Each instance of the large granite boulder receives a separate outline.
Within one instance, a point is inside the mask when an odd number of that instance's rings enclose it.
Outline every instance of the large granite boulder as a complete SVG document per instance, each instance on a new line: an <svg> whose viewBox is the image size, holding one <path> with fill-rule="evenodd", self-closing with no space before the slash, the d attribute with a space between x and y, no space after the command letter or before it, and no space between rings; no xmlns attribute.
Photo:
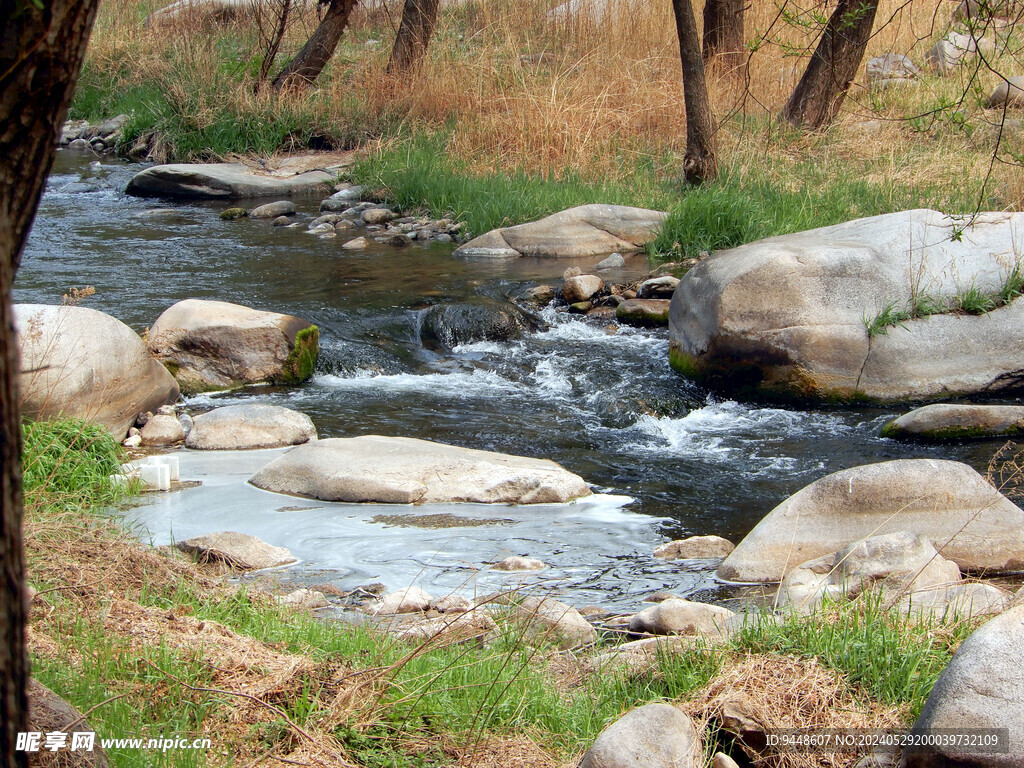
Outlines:
<svg viewBox="0 0 1024 768"><path fill-rule="evenodd" d="M417 439L371 435L352 438L336 438L321 440L297 447L269 464L252 477L250 483L262 489L331 501L393 503L437 503L460 502L517 504L558 503L591 494L584 480L551 461L464 448Z"/></svg>
<svg viewBox="0 0 1024 768"><path fill-rule="evenodd" d="M656 237L667 214L652 210L613 205L589 204L568 209L536 221L491 231L466 243L455 251L455 255L475 259L514 259L524 256L546 258L578 258L636 251Z"/></svg>
<svg viewBox="0 0 1024 768"><path fill-rule="evenodd" d="M1016 254L1024 253L1024 214L983 213L971 218L950 218L935 210L913 210L856 220L834 226L762 240L712 255L685 274L674 295L670 315L670 360L677 370L707 384L780 397L848 401L897 401L1019 389L1024 381L1024 301L1017 300L980 315L940 313L910 318L914 308L949 309L970 289L996 297L1018 267Z"/></svg>
<svg viewBox="0 0 1024 768"><path fill-rule="evenodd" d="M631 710L601 732L580 763L578 768L697 768L703 764L701 738L692 720L677 708L665 703L652 703Z"/></svg>
<svg viewBox="0 0 1024 768"><path fill-rule="evenodd" d="M214 163L210 164L172 164L153 166L138 173L128 183L126 193L135 196L202 198L230 198L322 196L330 191L337 177L335 173L322 170L314 170L288 175L270 175L258 173L241 163Z"/></svg>
<svg viewBox="0 0 1024 768"><path fill-rule="evenodd" d="M957 564L942 557L928 540L916 534L900 531L895 533L870 537L823 557L805 563L787 573L780 586L776 605L802 613L813 613L825 598L837 601L843 599L852 600L869 591L877 598L888 601L913 592L926 591L935 594L935 587L955 584L962 579Z"/></svg>
<svg viewBox="0 0 1024 768"><path fill-rule="evenodd" d="M13 307L21 356L21 407L24 414L33 418L50 419L61 416L78 418L103 425L118 439L123 438L140 413L152 411L179 398L178 384L148 351L142 339L129 327L109 315L86 307L21 304Z"/></svg>
<svg viewBox="0 0 1024 768"><path fill-rule="evenodd" d="M883 437L912 440L929 441L1017 436L1024 433L1024 406L957 404L932 404L911 411L887 423L881 433Z"/></svg>
<svg viewBox="0 0 1024 768"><path fill-rule="evenodd" d="M932 744L905 750L902 764L903 768L926 768L980 766L991 768L1020 768L1024 763L1024 666L1020 662L1024 649L1024 606L1017 606L987 622L964 641L936 682L913 729L912 734L935 734L947 729L953 733L962 733L967 729L1005 729L1001 751L974 746L958 747L952 743L945 745Z"/></svg>
<svg viewBox="0 0 1024 768"><path fill-rule="evenodd" d="M315 426L309 416L285 407L259 403L249 403L222 407L194 417L192 427L186 439L186 447L201 450L244 450L282 447L301 444L317 438Z"/></svg>
<svg viewBox="0 0 1024 768"><path fill-rule="evenodd" d="M171 371L184 393L229 389L255 383L293 383L303 381L312 375L318 353L319 333L317 327L298 317L254 309L226 302L187 299L167 309L151 327L148 341L150 350Z"/></svg>
<svg viewBox="0 0 1024 768"><path fill-rule="evenodd" d="M968 465L952 461L928 459L904 459L854 467L825 476L800 490L773 509L739 544L718 569L719 577L738 582L777 582L796 567L870 537L904 530L927 538L942 556L955 562L961 570L975 572L1009 572L1024 569L1024 513Z"/></svg>

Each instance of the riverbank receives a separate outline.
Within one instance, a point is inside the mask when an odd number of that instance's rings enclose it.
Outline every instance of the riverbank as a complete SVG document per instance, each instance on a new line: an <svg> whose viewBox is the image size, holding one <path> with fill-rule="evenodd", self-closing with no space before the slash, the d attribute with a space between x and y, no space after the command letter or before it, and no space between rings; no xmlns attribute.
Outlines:
<svg viewBox="0 0 1024 768"><path fill-rule="evenodd" d="M1010 159L1019 138L1015 128L997 131L1002 114L982 106L994 72L975 78L969 65L940 78L924 69L909 85L874 89L860 76L836 125L814 135L792 132L774 120L803 62L790 54L802 47L809 28L793 24L767 37L750 59L750 85L739 94L725 77L712 74L712 96L718 118L722 180L696 192L680 187L684 135L679 67L666 8L648 9L599 24L552 24L540 4L457 4L444 8L428 61L418 76L398 81L383 72L396 18L381 10L358 12L317 86L302 94L277 95L252 85L261 60L259 19L168 28L141 25L152 4L121 0L103 7L71 116L94 121L127 114L118 152L159 162L222 159L238 154L268 155L311 149L358 150L365 159L353 168L354 181L378 187L406 211L423 207L437 216L456 212L472 234L534 219L580 203L605 202L679 211L680 227L668 227L657 252L712 250L756 238L917 206L960 212L1017 207L1021 199L1020 174L992 157ZM930 45L946 32L946 18L923 40L912 34L912 21L932 28L929 8L896 9L892 18L871 41L866 58L894 50L923 63ZM300 46L315 19L302 16L284 38L281 60ZM753 30L769 27L768 9L753 9L747 25ZM988 61L997 72L1016 66L1011 54L998 53Z"/></svg>
<svg viewBox="0 0 1024 768"><path fill-rule="evenodd" d="M306 610L281 607L270 594L192 564L173 550L144 548L96 508L117 496L101 473L82 478L76 466L99 468L118 460L116 445L97 430L66 424L54 429L38 424L26 448L29 579L37 592L32 608L30 639L34 676L87 714L90 726L101 738L211 738L211 751L111 749L117 766L277 765L284 764L390 766L473 765L561 766L574 764L602 729L628 709L653 701L673 701L705 729L706 751L737 750L722 723L722 705L740 693L763 727L909 727L953 651L979 622L913 623L862 601L807 618L750 624L728 641L679 653L666 652L622 667L596 661L624 638L606 632L593 647L566 652L523 633L521 624L501 624L488 643L407 642L365 623L321 620ZM769 765L834 765L850 756L825 753L811 756L768 751Z"/></svg>

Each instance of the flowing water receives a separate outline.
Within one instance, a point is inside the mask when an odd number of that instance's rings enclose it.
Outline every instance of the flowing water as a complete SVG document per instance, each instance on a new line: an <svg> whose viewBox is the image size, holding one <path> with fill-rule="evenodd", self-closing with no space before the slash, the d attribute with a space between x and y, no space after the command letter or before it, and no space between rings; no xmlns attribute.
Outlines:
<svg viewBox="0 0 1024 768"><path fill-rule="evenodd" d="M495 264L461 262L443 245L344 251L345 236L323 241L299 228L273 228L263 220L220 221L222 203L139 200L121 194L137 166L60 151L19 273L15 293L19 302L57 303L71 287L94 286L84 305L108 312L141 332L169 305L186 298L218 299L298 315L320 326L321 356L314 379L296 388L260 387L188 400L193 411L252 399L308 412L322 437L401 435L552 459L588 479L599 495L577 505L486 508L464 504L437 508L326 504L265 493L244 483L274 452L220 455L182 451L183 478L202 479L203 487L152 499L131 513L156 544L219 530L242 530L291 549L303 562L288 577L346 588L375 579L394 589L415 582L440 591L467 583L467 591L518 578L477 570L482 563L514 553L540 557L552 566L540 575L573 601L628 607L658 588L701 599L726 600L734 591L716 580L710 562L666 563L650 555L657 543L689 535L716 534L737 541L782 499L822 475L854 465L893 458L929 456L965 460L982 471L1000 441L936 447L905 445L877 437L881 425L899 411L885 408L789 409L716 397L669 370L667 332L618 328L545 309L542 329L509 342L478 342L442 351L421 343L420 326L425 308L442 303L504 304L533 284L556 281L571 262L532 260ZM638 256L604 279L619 283L645 274L647 261ZM299 204L302 223L316 216L317 200Z"/></svg>

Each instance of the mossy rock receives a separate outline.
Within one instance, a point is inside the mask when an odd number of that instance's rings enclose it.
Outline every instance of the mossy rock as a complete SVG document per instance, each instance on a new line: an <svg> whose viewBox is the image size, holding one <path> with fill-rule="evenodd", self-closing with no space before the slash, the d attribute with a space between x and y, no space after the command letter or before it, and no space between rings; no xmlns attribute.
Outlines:
<svg viewBox="0 0 1024 768"><path fill-rule="evenodd" d="M1024 434L1024 406L1001 405L946 404L940 403L918 408L885 424L881 431L881 436L892 439L932 442L960 440L974 440L1015 437Z"/></svg>
<svg viewBox="0 0 1024 768"><path fill-rule="evenodd" d="M307 380L313 375L318 357L319 351L319 330L317 325L310 325L296 333L293 349L282 367L281 377L276 381L280 383L299 383Z"/></svg>
<svg viewBox="0 0 1024 768"><path fill-rule="evenodd" d="M229 221L247 217L249 212L245 208L237 207L233 207L222 211L219 215L220 219Z"/></svg>

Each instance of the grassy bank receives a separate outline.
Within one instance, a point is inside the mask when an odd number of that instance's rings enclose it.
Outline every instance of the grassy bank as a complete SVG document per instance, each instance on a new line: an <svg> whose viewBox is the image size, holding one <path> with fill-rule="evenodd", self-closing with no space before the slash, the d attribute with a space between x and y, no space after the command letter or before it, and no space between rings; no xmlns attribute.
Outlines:
<svg viewBox="0 0 1024 768"><path fill-rule="evenodd" d="M602 666L594 660L619 640L607 635L597 648L574 654L526 642L514 624L503 625L492 643L407 643L363 625L322 621L303 611L281 608L262 592L247 592L174 555L141 546L100 509L133 491L109 484L108 474L120 463L119 447L102 431L74 422L30 425L26 431L27 543L30 581L40 593L32 607L30 643L34 676L83 711L100 738L212 738L212 751L110 749L116 766L267 766L284 764L386 766L555 766L572 764L606 725L633 706L657 700L674 701L706 727L713 746L721 703L740 692L754 702L774 727L852 725L886 727L911 723L935 679L972 625L914 625L869 605L836 608L820 618L754 623L725 645L656 656L637 664ZM795 765L796 755L769 755L766 765Z"/></svg>
<svg viewBox="0 0 1024 768"><path fill-rule="evenodd" d="M550 22L544 15L552 3L473 2L445 8L422 73L399 81L383 72L400 11L359 11L317 86L303 94L278 95L255 85L271 20L250 14L227 25L189 21L170 27L143 27L142 19L161 4L155 0L112 0L102 6L71 116L94 120L125 112L131 116L121 147L164 161L221 159L236 153L268 154L310 148L360 148L365 158L354 170L354 178L382 187L401 207L456 213L474 234L583 202L616 202L670 209L676 213L657 250L687 254L766 236L909 207L932 207L952 212L1021 207L1024 194L1019 130L998 130L1001 112L983 109L984 98L1003 72L1020 71L1017 33L988 34L996 48L980 71L974 62L941 79L925 70L915 86L870 92L861 73L834 127L815 135L791 131L776 118L804 66L820 26L811 15L779 19L773 7L752 7L747 15L749 81L742 87L720 72L709 76L723 172L720 182L694 193L679 183L685 131L678 57L668 6L649 5L599 24ZM899 52L923 65L927 49L950 29L946 5L908 4L884 2L867 56ZM283 43L277 67L294 53L316 25L315 15L297 15Z"/></svg>

